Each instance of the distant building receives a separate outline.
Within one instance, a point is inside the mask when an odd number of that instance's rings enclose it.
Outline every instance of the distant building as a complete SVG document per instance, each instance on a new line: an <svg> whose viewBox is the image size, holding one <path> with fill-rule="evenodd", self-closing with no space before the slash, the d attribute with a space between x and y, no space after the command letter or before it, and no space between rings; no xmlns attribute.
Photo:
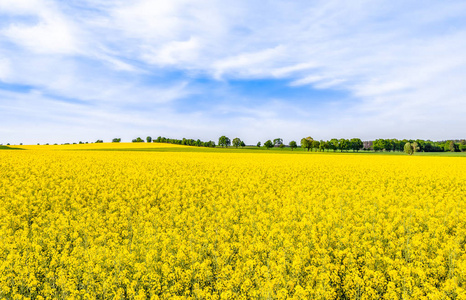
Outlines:
<svg viewBox="0 0 466 300"><path fill-rule="evenodd" d="M373 149L373 141L363 141L363 148L366 149Z"/></svg>

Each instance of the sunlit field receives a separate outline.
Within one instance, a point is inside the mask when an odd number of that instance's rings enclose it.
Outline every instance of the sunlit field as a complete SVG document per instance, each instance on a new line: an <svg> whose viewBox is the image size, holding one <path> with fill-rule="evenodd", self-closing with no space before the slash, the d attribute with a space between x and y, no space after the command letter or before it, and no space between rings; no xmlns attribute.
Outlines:
<svg viewBox="0 0 466 300"><path fill-rule="evenodd" d="M0 150L0 299L334 299L466 299L466 159L461 157L431 157L427 156L346 154L264 151L178 150L195 148L163 144L103 144L48 146L21 146L24 150Z"/></svg>

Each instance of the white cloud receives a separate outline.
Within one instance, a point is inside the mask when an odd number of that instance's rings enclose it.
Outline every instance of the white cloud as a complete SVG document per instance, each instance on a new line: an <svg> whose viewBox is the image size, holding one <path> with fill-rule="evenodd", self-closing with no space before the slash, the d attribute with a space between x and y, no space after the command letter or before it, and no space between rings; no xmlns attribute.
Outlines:
<svg viewBox="0 0 466 300"><path fill-rule="evenodd" d="M42 0L2 0L0 3L0 9L3 13L18 14L35 14L39 12L44 10L44 6L48 3Z"/></svg>
<svg viewBox="0 0 466 300"><path fill-rule="evenodd" d="M303 133L309 128L322 133L322 137L356 135L359 131L368 138L378 135L399 136L410 134L433 138L442 138L445 115L455 119L448 131L459 137L466 124L466 100L463 80L466 76L466 26L464 22L466 7L465 1L436 2L394 1L309 1L253 3L249 1L226 2L210 0L191 1L179 0L161 2L147 0L129 1L104 1L0 0L0 15L7 15L9 21L0 25L0 80L12 84L28 85L41 92L42 102L48 97L62 97L99 106L102 111L124 111L142 127L155 125L151 117L141 112L141 108L152 104L152 111L164 111L166 125L156 124L165 128L172 127L175 134L195 128L205 133L225 130L229 126L254 140L270 131L277 131ZM223 100L213 99L204 112L192 111L188 122L176 101L194 94L212 95L213 91L196 85L197 76L221 81L216 89L222 89L222 83L234 79L280 79L288 81L290 88L303 88L344 91L348 99L330 103L324 108L316 106L312 122L305 118L295 120L281 113L298 114L304 107L285 99L260 99L266 102L265 106L256 105L254 96L233 94ZM235 113L244 123L244 127L228 119L220 120L225 126L218 125L215 115L224 108L237 106ZM10 98L10 108L21 102L27 108L29 94ZM109 114L107 118L126 119L120 115ZM95 117L84 108L82 116ZM197 121L208 125L192 126Z"/></svg>
<svg viewBox="0 0 466 300"><path fill-rule="evenodd" d="M63 23L58 20L48 20L45 22L41 22L34 26L23 26L13 25L2 33L16 43L28 48L32 51L42 53L51 53L66 54L73 53L77 50L76 43L69 31Z"/></svg>
<svg viewBox="0 0 466 300"><path fill-rule="evenodd" d="M0 80L4 81L8 76L8 75L10 72L10 65L9 60L8 60L4 58L0 58Z"/></svg>
<svg viewBox="0 0 466 300"><path fill-rule="evenodd" d="M146 51L142 55L142 59L152 64L165 65L176 65L185 63L189 65L191 61L195 61L198 55L197 52L200 45L199 41L192 37L185 41L175 41L169 42L158 49L155 49L149 46Z"/></svg>
<svg viewBox="0 0 466 300"><path fill-rule="evenodd" d="M6 28L0 31L0 35L2 35L12 42L24 47L33 52L49 54L74 54L80 51L79 39L75 38L78 33L78 29L74 27L52 2L48 1L6 1L1 4L0 8L4 8L3 13L13 13L18 16L25 16L34 17L37 19L34 23L29 22L25 24L19 23L12 23Z"/></svg>
<svg viewBox="0 0 466 300"><path fill-rule="evenodd" d="M276 47L248 53L244 53L213 62L212 66L215 78L221 79L224 74L234 75L236 77L245 77L247 78L257 76L271 75L267 72L271 65L275 61L279 61L283 56L286 49L280 45Z"/></svg>

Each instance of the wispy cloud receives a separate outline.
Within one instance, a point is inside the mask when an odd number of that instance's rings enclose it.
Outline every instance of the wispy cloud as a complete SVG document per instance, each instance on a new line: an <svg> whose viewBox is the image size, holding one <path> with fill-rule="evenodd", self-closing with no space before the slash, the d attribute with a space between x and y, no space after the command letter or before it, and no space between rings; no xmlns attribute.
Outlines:
<svg viewBox="0 0 466 300"><path fill-rule="evenodd" d="M414 1L324 1L266 2L237 1L227 5L221 1L111 1L0 0L0 81L6 84L30 86L33 92L5 90L0 101L3 115L10 114L9 128L2 128L0 142L60 140L73 136L83 138L82 133L109 139L118 134L163 134L178 137L190 134L211 140L226 132L239 135L250 143L277 134L294 139L310 134L322 138L358 136L362 138L389 137L415 137L437 139L464 136L466 105L464 81L466 74L466 5L463 1L426 1L421 5ZM270 89L270 85L264 86L246 83L260 79L287 83L278 96L266 91L257 94L258 89ZM33 139L20 129L37 110L42 114L29 129L35 133ZM235 80L245 82L249 90L228 84ZM340 93L341 98L330 100L321 93ZM56 134L42 128L50 128L57 124ZM297 90L302 91L303 97L296 96Z"/></svg>

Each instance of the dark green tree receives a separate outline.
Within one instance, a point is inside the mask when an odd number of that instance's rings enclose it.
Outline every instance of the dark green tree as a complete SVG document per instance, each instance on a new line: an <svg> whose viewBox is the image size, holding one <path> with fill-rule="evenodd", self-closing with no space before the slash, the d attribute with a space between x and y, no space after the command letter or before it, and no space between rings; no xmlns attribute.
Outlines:
<svg viewBox="0 0 466 300"><path fill-rule="evenodd" d="M333 150L334 153L338 148L339 150L339 143L337 139L336 138L329 140L329 149Z"/></svg>
<svg viewBox="0 0 466 300"><path fill-rule="evenodd" d="M229 138L225 136L221 136L219 139L218 145L224 147L228 147L231 143L230 139Z"/></svg>
<svg viewBox="0 0 466 300"><path fill-rule="evenodd" d="M306 148L308 152L312 148L313 142L314 141L312 137L308 136L310 137L303 138L301 141L301 146L302 148Z"/></svg>
<svg viewBox="0 0 466 300"><path fill-rule="evenodd" d="M296 141L292 140L294 141L290 141L289 145L292 151L296 148L297 148L297 144Z"/></svg>
<svg viewBox="0 0 466 300"><path fill-rule="evenodd" d="M151 143L152 141L152 137L148 136L146 138L147 143Z"/></svg>
<svg viewBox="0 0 466 300"><path fill-rule="evenodd" d="M272 141L271 140L267 140L264 144L264 146L268 149L272 148L274 145Z"/></svg>
<svg viewBox="0 0 466 300"><path fill-rule="evenodd" d="M209 141L205 143L205 146L208 147L212 147L212 148L216 147L215 142L213 141Z"/></svg>
<svg viewBox="0 0 466 300"><path fill-rule="evenodd" d="M363 148L363 143L361 139L357 138L354 138L350 140L350 148L354 151L358 152L359 150Z"/></svg>
<svg viewBox="0 0 466 300"><path fill-rule="evenodd" d="M343 150L347 151L348 150L350 145L349 146L349 141L346 139L343 138L338 141L338 149L342 152Z"/></svg>
<svg viewBox="0 0 466 300"><path fill-rule="evenodd" d="M323 146L324 149L328 151L327 152L329 151L330 147L330 142L328 141L324 141Z"/></svg>
<svg viewBox="0 0 466 300"><path fill-rule="evenodd" d="M316 149L316 153L317 151L317 150L320 146L320 141L314 140L312 143L312 149Z"/></svg>
<svg viewBox="0 0 466 300"><path fill-rule="evenodd" d="M373 143L373 147L374 151L381 151L386 149L386 141L383 139L376 139Z"/></svg>
<svg viewBox="0 0 466 300"><path fill-rule="evenodd" d="M424 152L425 150L426 141L419 139L418 138L415 142L417 143L419 148L419 152Z"/></svg>
<svg viewBox="0 0 466 300"><path fill-rule="evenodd" d="M320 139L319 146L319 152L323 152L325 148L325 141L321 140Z"/></svg>
<svg viewBox="0 0 466 300"><path fill-rule="evenodd" d="M245 141L241 141L240 147L241 146L243 148L247 145L243 142Z"/></svg>
<svg viewBox="0 0 466 300"><path fill-rule="evenodd" d="M261 147L261 142L259 141L256 146L259 147Z"/></svg>
<svg viewBox="0 0 466 300"><path fill-rule="evenodd" d="M460 142L459 149L460 151L465 152L466 152L466 140L461 140Z"/></svg>
<svg viewBox="0 0 466 300"><path fill-rule="evenodd" d="M232 144L234 147L238 148L241 144L241 139L240 139L236 137L236 138L233 139Z"/></svg>

